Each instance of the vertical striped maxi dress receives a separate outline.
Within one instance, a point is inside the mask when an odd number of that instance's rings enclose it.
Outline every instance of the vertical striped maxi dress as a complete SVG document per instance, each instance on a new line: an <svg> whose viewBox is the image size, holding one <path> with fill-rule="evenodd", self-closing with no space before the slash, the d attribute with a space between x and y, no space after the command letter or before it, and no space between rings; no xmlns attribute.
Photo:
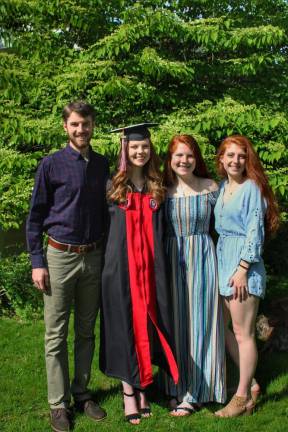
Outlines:
<svg viewBox="0 0 288 432"><path fill-rule="evenodd" d="M176 359L179 370L179 381L177 387L168 376L164 378L165 392L181 401L192 403L203 403L213 401L224 403L226 398L225 373L225 349L223 320L221 304L219 299L216 257L214 245L209 233L209 229L211 213L217 197L217 191L203 194L169 198L165 201L166 231L166 250L170 272L170 277L173 302L173 318L176 353Z"/></svg>

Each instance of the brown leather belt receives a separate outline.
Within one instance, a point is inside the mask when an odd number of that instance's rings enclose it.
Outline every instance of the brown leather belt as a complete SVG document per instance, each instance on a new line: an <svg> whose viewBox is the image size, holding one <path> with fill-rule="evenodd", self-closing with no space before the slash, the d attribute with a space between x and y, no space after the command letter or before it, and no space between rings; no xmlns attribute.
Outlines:
<svg viewBox="0 0 288 432"><path fill-rule="evenodd" d="M98 249L101 245L102 247L102 238L90 244L82 245L75 245L60 243L49 237L48 240L48 244L52 246L52 247L62 251L66 251L79 254L85 254L92 251Z"/></svg>

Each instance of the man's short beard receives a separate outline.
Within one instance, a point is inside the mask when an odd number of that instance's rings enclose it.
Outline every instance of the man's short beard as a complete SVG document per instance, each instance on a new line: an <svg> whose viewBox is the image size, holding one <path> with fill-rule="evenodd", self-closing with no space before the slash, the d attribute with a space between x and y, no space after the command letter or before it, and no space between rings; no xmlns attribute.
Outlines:
<svg viewBox="0 0 288 432"><path fill-rule="evenodd" d="M79 144L75 138L74 136L70 137L70 136L68 137L70 142L77 148L81 148L88 147L90 144L91 139L92 135L92 134L89 136L85 137L85 141L85 145L83 145L84 143L81 143L83 144L79 146Z"/></svg>

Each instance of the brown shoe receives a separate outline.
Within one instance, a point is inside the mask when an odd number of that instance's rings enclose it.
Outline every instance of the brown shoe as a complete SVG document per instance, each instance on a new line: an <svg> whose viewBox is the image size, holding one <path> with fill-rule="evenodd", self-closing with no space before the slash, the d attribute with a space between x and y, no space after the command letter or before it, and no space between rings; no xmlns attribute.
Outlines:
<svg viewBox="0 0 288 432"><path fill-rule="evenodd" d="M51 409L50 414L50 418L51 426L54 432L69 432L70 430L70 423L67 410L64 408L58 408L56 409Z"/></svg>
<svg viewBox="0 0 288 432"><path fill-rule="evenodd" d="M107 415L107 413L98 405L92 400L90 399L91 400L87 400L82 403L82 408L85 414L89 417L95 421L100 421L104 419Z"/></svg>

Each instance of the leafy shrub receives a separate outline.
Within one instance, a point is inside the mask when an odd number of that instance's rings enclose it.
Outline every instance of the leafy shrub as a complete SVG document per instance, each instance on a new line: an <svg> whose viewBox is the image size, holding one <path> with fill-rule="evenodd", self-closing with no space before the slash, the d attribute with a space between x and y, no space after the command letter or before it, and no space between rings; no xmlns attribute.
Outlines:
<svg viewBox="0 0 288 432"><path fill-rule="evenodd" d="M0 149L0 225L3 230L7 230L12 228L16 229L20 226L28 212L29 206L29 200L33 185L33 181L32 174L36 169L38 153L35 152L33 155L25 155L9 149Z"/></svg>
<svg viewBox="0 0 288 432"><path fill-rule="evenodd" d="M31 268L29 258L27 253L22 253L17 256L12 256L0 259L0 315L15 315L23 319L30 319L40 317L42 313L42 304L43 302L41 293L34 288L31 281Z"/></svg>

